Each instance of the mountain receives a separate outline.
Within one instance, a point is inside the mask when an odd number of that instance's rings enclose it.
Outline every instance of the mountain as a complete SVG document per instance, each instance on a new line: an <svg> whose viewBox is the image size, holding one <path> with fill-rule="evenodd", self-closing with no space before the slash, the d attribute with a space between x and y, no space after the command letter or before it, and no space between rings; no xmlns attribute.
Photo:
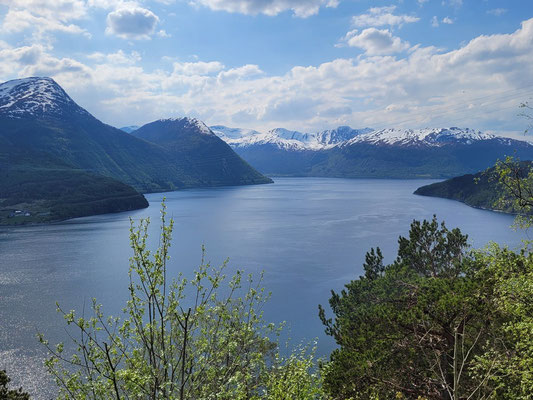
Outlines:
<svg viewBox="0 0 533 400"><path fill-rule="evenodd" d="M237 153L259 171L267 175L286 176L313 176L312 167L327 161L327 155L325 151L344 141L372 130L368 128L359 130L348 127L340 127L336 129L315 133L305 133L279 128L263 133L254 130L235 128L230 128L221 125L211 126L214 133L229 144Z"/></svg>
<svg viewBox="0 0 533 400"><path fill-rule="evenodd" d="M372 131L347 140L342 146L351 146L357 144L371 144L381 146L420 147L440 147L453 144L464 144L469 145L476 142L495 139L502 140L502 143L508 143L507 139L484 133L467 128L463 129L456 127L449 128L429 129L404 129L392 128Z"/></svg>
<svg viewBox="0 0 533 400"><path fill-rule="evenodd" d="M304 133L297 131L293 131L282 128L276 128L265 133L261 133L254 130L235 128L230 128L220 125L210 126L214 133L229 144L234 148L241 148L264 145L275 146L283 150L298 151L313 150L313 151L326 149L364 133L372 131L370 128L360 129L353 129L347 126L342 126L332 130L328 130L316 133Z"/></svg>
<svg viewBox="0 0 533 400"><path fill-rule="evenodd" d="M213 133L211 129L198 119L185 117L159 120L145 125L131 133L136 137L165 148L171 156L173 164L183 169L194 171L194 180L203 186L218 186L231 185L236 183L243 184L269 183L273 182L259 173L234 152L230 146Z"/></svg>
<svg viewBox="0 0 533 400"><path fill-rule="evenodd" d="M447 178L486 169L505 156L515 154L522 159L533 159L533 145L528 142L506 138L484 133L467 128L407 129L394 128L377 130L344 127L312 134L300 134L296 132L279 129L264 133L243 130L239 136L239 129L232 128L232 137L226 136L229 128L221 129L215 126L214 131L230 144L236 152L261 172L273 175L338 177L351 178Z"/></svg>
<svg viewBox="0 0 533 400"><path fill-rule="evenodd" d="M0 84L0 140L9 143L13 148L45 152L54 156L72 167L113 178L130 185L142 192L173 190L187 187L206 186L203 175L197 175L195 169L184 163L177 163L175 151L170 151L167 147L140 139L101 122L75 103L51 78L27 78ZM201 162L206 155L201 146L203 142L191 140L195 135L189 135L191 142L187 148L189 160ZM264 183L267 179L257 174L257 181L250 180L250 176L257 173L250 168L244 176L234 175L233 180L226 180L227 184ZM202 132L197 132L198 136L203 136Z"/></svg>
<svg viewBox="0 0 533 400"><path fill-rule="evenodd" d="M138 129L140 127L136 125L132 125L130 126L126 126L119 128L121 130L127 133L130 133Z"/></svg>
<svg viewBox="0 0 533 400"><path fill-rule="evenodd" d="M329 151L327 162L313 166L312 173L321 176L393 178L446 178L479 171L491 167L497 160L509 155L515 155L522 159L533 159L533 145L528 142L495 136L468 129L451 128L413 130L407 129L387 129L368 133L349 140L336 146Z"/></svg>
<svg viewBox="0 0 533 400"><path fill-rule="evenodd" d="M357 129L353 129L348 126L340 126L334 129L322 131L316 134L317 140L325 146L332 145L336 145L344 142L359 136L374 131L370 128Z"/></svg>
<svg viewBox="0 0 533 400"><path fill-rule="evenodd" d="M476 208L500 211L511 213L517 212L512 207L509 202L501 202L502 194L502 190L497 180L491 179L493 168L486 171L473 174L468 174L443 181L420 187L413 193L418 195L444 198L459 201Z"/></svg>
<svg viewBox="0 0 533 400"><path fill-rule="evenodd" d="M49 154L2 146L0 153L0 218L0 225L14 225L54 221L91 215L127 211L147 207L148 203L144 196L131 187L112 178L94 174L75 168L62 162Z"/></svg>
<svg viewBox="0 0 533 400"><path fill-rule="evenodd" d="M66 204L77 197L68 197L69 192L81 193L83 187L75 184L76 180L88 182L94 190L92 202L106 197L117 199L123 195L129 198L137 196L136 207L146 206L144 198L136 192L145 192L175 190L181 188L226 184L235 185L270 182L268 178L263 177L241 159L240 170L224 170L230 158L229 154L209 153L204 147L208 143L220 141L214 136L209 140L201 139L206 135L199 131L189 131L180 143L184 150L180 152L165 145L153 143L133 136L101 122L73 101L57 83L49 78L32 77L10 81L0 84L0 164L3 164L0 177L1 200L0 207L6 213L6 201L13 206L16 196L23 196L16 189L19 183L27 188L23 198L31 202L48 201L47 190L53 188L52 182L66 190L61 207L66 210ZM114 205L105 209L114 211L130 209L133 203L128 200L123 202L121 207ZM205 177L212 171L218 178L210 180ZM239 158L223 143L221 144L232 153L232 160ZM58 184L57 179L62 174L65 178L62 184ZM40 214L52 213L48 202L48 211L39 211ZM195 166L201 164L205 166L200 172ZM179 159L178 154L186 156L186 161ZM210 157L209 168L205 165L205 160ZM217 150L217 146L206 146L210 149ZM124 184L134 187L126 190Z"/></svg>

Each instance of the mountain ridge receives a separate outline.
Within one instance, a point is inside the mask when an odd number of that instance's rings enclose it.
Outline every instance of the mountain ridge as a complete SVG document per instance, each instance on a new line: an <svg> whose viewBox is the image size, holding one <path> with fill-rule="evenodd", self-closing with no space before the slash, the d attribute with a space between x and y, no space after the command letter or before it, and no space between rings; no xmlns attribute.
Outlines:
<svg viewBox="0 0 533 400"><path fill-rule="evenodd" d="M261 172L274 176L306 176L360 178L447 178L468 173L473 173L491 166L498 160L515 152L523 159L533 159L533 144L527 141L514 139L465 128L459 127L414 129L392 128L373 130L371 128L353 129L349 127L339 127L334 130L308 134L280 129L272 130L266 133L222 126L214 126L214 131L240 155ZM320 142L320 138L342 130L349 132L342 135L337 134L333 140Z"/></svg>
<svg viewBox="0 0 533 400"><path fill-rule="evenodd" d="M12 213L4 207L26 207L30 214L42 216L55 214L49 210L55 205L62 219L94 213L111 212L147 207L146 199L139 192L171 191L182 188L267 183L272 181L256 171L236 154L200 121L195 119L179 119L185 124L182 128L188 132L182 144L188 153L179 152L163 143L155 143L136 137L102 122L74 102L62 88L51 78L32 77L10 81L0 84L0 165L4 164L0 178L0 223L5 222L6 214ZM199 171L190 165L201 163L207 156L211 157L209 165ZM214 148L224 147L222 153L208 155L204 150L213 144ZM54 187L61 188L63 201L58 201ZM85 193L80 181L93 189L93 193ZM83 196L83 202L76 195L70 196L69 189ZM23 203L17 202L18 197L25 199ZM206 178L211 172L213 179Z"/></svg>

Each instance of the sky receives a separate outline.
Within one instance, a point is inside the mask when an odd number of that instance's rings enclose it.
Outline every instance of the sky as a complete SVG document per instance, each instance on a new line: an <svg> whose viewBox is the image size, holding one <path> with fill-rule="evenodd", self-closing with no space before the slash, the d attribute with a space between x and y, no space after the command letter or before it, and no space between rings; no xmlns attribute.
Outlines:
<svg viewBox="0 0 533 400"><path fill-rule="evenodd" d="M161 118L189 116L198 118L210 125L218 124L264 131L278 127L308 132L314 132L339 126L386 128L467 127L510 136L522 134L529 124L519 104L533 100L533 0L405 0L399 1L323 0L0 0L0 81L32 76L53 77L75 101L105 123L116 126L139 125Z"/></svg>

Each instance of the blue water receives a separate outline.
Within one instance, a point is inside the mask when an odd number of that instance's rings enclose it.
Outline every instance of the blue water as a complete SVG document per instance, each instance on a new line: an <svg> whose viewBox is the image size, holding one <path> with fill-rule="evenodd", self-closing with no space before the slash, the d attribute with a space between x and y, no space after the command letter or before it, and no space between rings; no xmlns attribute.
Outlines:
<svg viewBox="0 0 533 400"><path fill-rule="evenodd" d="M288 334L294 344L319 338L318 355L327 355L335 345L326 335L317 316L318 304L326 305L332 289L339 290L344 284L360 275L365 254L371 247L380 246L388 262L395 258L398 236L407 234L412 219L430 219L434 213L450 227L459 227L468 234L473 247L483 247L491 240L517 247L527 234L509 229L513 220L511 216L471 208L454 201L412 195L417 187L434 181L410 180L358 180L303 178L278 178L270 185L188 190L147 196L151 207L140 211L83 218L52 225L0 229L0 368L7 368L15 384L21 384L34 393L36 399L49 398L51 391L48 377L41 367L43 350L35 338L36 332L42 332L53 342L66 339L63 320L55 311L56 300L66 309L87 310L93 296L103 303L105 312L119 314L126 297L129 245L129 218L151 217L152 221L152 246L157 247L159 204L165 196L169 215L175 219L174 241L171 250L170 274L181 272L188 277L200 261L202 244L206 247L208 260L217 265L230 257L229 272L239 269L256 274L264 271L264 285L273 295L265 309L265 319L274 322L287 321Z"/></svg>

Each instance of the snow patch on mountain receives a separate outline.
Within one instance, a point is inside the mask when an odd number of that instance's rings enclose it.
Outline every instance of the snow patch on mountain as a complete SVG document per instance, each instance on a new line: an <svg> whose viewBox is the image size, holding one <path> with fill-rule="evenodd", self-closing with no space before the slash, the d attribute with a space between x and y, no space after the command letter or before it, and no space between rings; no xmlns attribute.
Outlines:
<svg viewBox="0 0 533 400"><path fill-rule="evenodd" d="M299 151L318 147L318 143L312 143L309 134L294 131L290 131L283 128L277 128L265 133L249 129L234 128L230 128L220 125L210 126L214 133L227 143L234 148L241 148L260 145L271 145L286 150Z"/></svg>
<svg viewBox="0 0 533 400"><path fill-rule="evenodd" d="M7 116L13 118L21 118L26 116L41 117L53 117L64 116L72 114L81 114L90 115L87 111L77 105L53 79L44 77L31 77L29 78L19 79L8 81L0 85L0 115Z"/></svg>
<svg viewBox="0 0 533 400"><path fill-rule="evenodd" d="M158 121L165 122L176 122L180 124L185 129L190 129L195 130L202 134L209 135L215 135L213 131L202 121L196 118L186 117L177 117L173 118L161 119Z"/></svg>
<svg viewBox="0 0 533 400"><path fill-rule="evenodd" d="M209 128L218 136L225 139L225 141L232 140L238 141L240 138L247 137L255 135L260 135L260 132L251 129L235 128L231 128L221 125L214 125Z"/></svg>
<svg viewBox="0 0 533 400"><path fill-rule="evenodd" d="M336 145L346 141L363 134L368 133L374 130L370 128L357 129L353 129L348 126L340 126L334 129L327 130L317 133L316 136L317 140L324 145Z"/></svg>
<svg viewBox="0 0 533 400"><path fill-rule="evenodd" d="M321 150L330 148L357 135L372 131L372 129L368 128L358 130L345 126L334 129L316 133L306 133L279 128L274 129L264 133L249 129L231 128L220 125L210 126L214 133L234 148L240 148L258 145L271 145L286 150L300 151L309 150Z"/></svg>
<svg viewBox="0 0 533 400"><path fill-rule="evenodd" d="M469 145L478 141L497 140L501 145L513 145L513 139L470 129L457 127L443 128L410 129L394 128L375 130L370 128L358 129L353 129L347 126L341 126L335 129L327 130L316 133L305 133L279 128L263 133L251 129L230 128L220 125L210 127L214 133L234 148L241 148L259 145L272 145L281 149L298 151L309 150L322 150L359 144L407 147L440 147L455 144Z"/></svg>
<svg viewBox="0 0 533 400"><path fill-rule="evenodd" d="M511 143L509 139L467 128L450 127L452 128L401 129L399 128L391 128L379 130L357 136L341 144L341 147L364 143L376 145L405 146L413 147L414 146L439 147L451 144L464 144L468 145L478 141L491 140L496 139L505 142Z"/></svg>

